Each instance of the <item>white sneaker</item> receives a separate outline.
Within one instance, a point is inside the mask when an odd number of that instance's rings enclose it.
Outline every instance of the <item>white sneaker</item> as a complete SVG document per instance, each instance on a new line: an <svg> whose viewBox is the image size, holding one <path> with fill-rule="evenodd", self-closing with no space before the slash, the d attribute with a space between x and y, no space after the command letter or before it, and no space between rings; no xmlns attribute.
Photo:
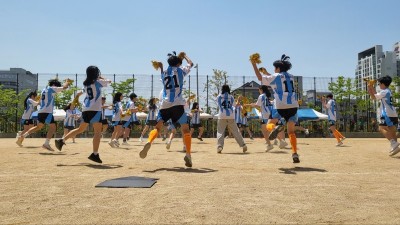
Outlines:
<svg viewBox="0 0 400 225"><path fill-rule="evenodd" d="M391 150L389 155L392 156L393 156L400 152L400 148L398 147L394 148L396 149Z"/></svg>
<svg viewBox="0 0 400 225"><path fill-rule="evenodd" d="M114 145L115 147L119 147L120 146L119 141L115 139L116 140L113 140Z"/></svg>
<svg viewBox="0 0 400 225"><path fill-rule="evenodd" d="M278 141L279 140L275 139L273 144L276 145L278 145Z"/></svg>
<svg viewBox="0 0 400 225"><path fill-rule="evenodd" d="M170 149L171 143L169 140L166 144L166 149Z"/></svg>
<svg viewBox="0 0 400 225"><path fill-rule="evenodd" d="M143 138L141 136L139 139L139 142L143 143L141 142L143 142Z"/></svg>
<svg viewBox="0 0 400 225"><path fill-rule="evenodd" d="M125 141L126 142L122 142L122 145L128 145L126 146L130 145Z"/></svg>
<svg viewBox="0 0 400 225"><path fill-rule="evenodd" d="M341 141L337 143L336 146L337 147L339 147L343 145L343 141L342 143Z"/></svg>
<svg viewBox="0 0 400 225"><path fill-rule="evenodd" d="M18 131L16 135L16 138L19 138L21 135L22 131Z"/></svg>
<svg viewBox="0 0 400 225"><path fill-rule="evenodd" d="M284 149L288 144L286 141L282 140L283 141L280 141L279 147L280 149Z"/></svg>
<svg viewBox="0 0 400 225"><path fill-rule="evenodd" d="M107 143L113 148L117 147L115 146L113 141L111 140Z"/></svg>
<svg viewBox="0 0 400 225"><path fill-rule="evenodd" d="M223 147L219 146L217 149L217 153L221 153L223 149Z"/></svg>
<svg viewBox="0 0 400 225"><path fill-rule="evenodd" d="M268 145L268 143L266 147L266 152L267 152L273 149L275 147L271 144Z"/></svg>
<svg viewBox="0 0 400 225"><path fill-rule="evenodd" d="M306 135L309 135L309 130L308 129L304 129L306 130L304 131ZM343 138L343 140L344 140L344 139Z"/></svg>
<svg viewBox="0 0 400 225"><path fill-rule="evenodd" d="M247 145L245 145L241 148L243 149L243 153L246 153L247 151Z"/></svg>
<svg viewBox="0 0 400 225"><path fill-rule="evenodd" d="M346 138L346 137L344 137L340 139L342 140L340 141L344 141Z"/></svg>
<svg viewBox="0 0 400 225"><path fill-rule="evenodd" d="M20 147L24 146L22 144L22 138L19 137L16 142L16 144Z"/></svg>
<svg viewBox="0 0 400 225"><path fill-rule="evenodd" d="M391 151L389 153L390 156L393 156L400 152L400 147L399 149L400 143L396 142L397 143L391 144Z"/></svg>
<svg viewBox="0 0 400 225"><path fill-rule="evenodd" d="M44 148L50 151L54 151L54 149L51 149L53 148L49 145L51 144L44 144L43 143L42 148Z"/></svg>

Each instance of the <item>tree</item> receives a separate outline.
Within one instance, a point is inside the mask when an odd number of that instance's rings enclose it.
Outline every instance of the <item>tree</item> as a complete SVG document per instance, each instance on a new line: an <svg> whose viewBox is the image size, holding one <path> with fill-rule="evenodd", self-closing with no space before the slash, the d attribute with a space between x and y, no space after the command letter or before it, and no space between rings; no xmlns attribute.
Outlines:
<svg viewBox="0 0 400 225"><path fill-rule="evenodd" d="M78 89L77 87L73 87L72 84L73 86L74 81L72 81L70 86L68 89L64 90L60 93L55 95L55 108L61 109L65 107L67 105L72 102L74 94ZM81 109L81 106L77 106L78 109ZM38 94L40 94L39 92Z"/></svg>
<svg viewBox="0 0 400 225"><path fill-rule="evenodd" d="M357 90L356 80L353 82L351 78L346 78L342 76L339 76L336 82L331 82L328 87L329 91L331 91L334 96L336 102L339 107L337 109L344 120L344 124L349 124L351 116L355 114L357 109L360 110L366 109L366 101L362 101L362 96L365 96L366 92L364 91ZM352 102L353 99L353 104Z"/></svg>
<svg viewBox="0 0 400 225"><path fill-rule="evenodd" d="M136 79L132 78L130 78L123 81L112 83L111 82L111 87L112 87L114 91L112 92L120 92L122 93L124 97L128 97L129 95L133 90L133 85Z"/></svg>
<svg viewBox="0 0 400 225"><path fill-rule="evenodd" d="M213 69L213 76L208 81L208 83L206 83L203 91L207 91L208 88L208 93L209 101L211 101L211 104L207 106L207 113L211 113L211 111L215 113L218 111L217 105L217 96L220 94L222 86L225 84L228 84L228 76L226 71L219 70L215 69Z"/></svg>
<svg viewBox="0 0 400 225"><path fill-rule="evenodd" d="M24 101L29 90L24 90L17 94L15 89L4 89L1 84L0 86L0 123L8 123L17 124L17 123L21 117L24 110L23 105L24 105ZM0 131L3 132L11 132L16 131L17 127L13 127L8 125L3 127L6 129Z"/></svg>

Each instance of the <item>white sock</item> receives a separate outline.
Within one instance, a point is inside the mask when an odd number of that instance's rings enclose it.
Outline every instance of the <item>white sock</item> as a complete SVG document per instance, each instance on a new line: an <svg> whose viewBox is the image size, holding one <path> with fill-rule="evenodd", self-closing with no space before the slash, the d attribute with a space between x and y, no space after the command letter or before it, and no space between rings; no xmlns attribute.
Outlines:
<svg viewBox="0 0 400 225"><path fill-rule="evenodd" d="M93 152L94 155L98 155L100 153L96 152Z"/></svg>
<svg viewBox="0 0 400 225"><path fill-rule="evenodd" d="M395 140L396 139L391 139L390 141L391 145L393 145L397 143Z"/></svg>
<svg viewBox="0 0 400 225"><path fill-rule="evenodd" d="M46 139L45 141L45 145L49 145L50 139Z"/></svg>

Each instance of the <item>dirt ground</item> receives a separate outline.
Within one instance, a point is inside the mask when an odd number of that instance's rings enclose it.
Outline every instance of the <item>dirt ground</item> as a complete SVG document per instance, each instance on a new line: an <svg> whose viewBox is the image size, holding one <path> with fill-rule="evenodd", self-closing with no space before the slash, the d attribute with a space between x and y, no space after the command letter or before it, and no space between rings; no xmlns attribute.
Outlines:
<svg viewBox="0 0 400 225"><path fill-rule="evenodd" d="M189 169L184 166L181 140L176 140L169 151L160 138L156 140L146 159L141 159L138 154L142 145L136 140L130 140L130 146L124 146L118 149L112 148L103 139L100 148L100 155L104 164L97 164L86 159L91 152L91 139L80 139L74 144L69 141L62 151L50 152L40 147L45 139L29 139L24 140L24 147L19 147L14 143L16 139L0 139L0 224L7 224L400 224L400 154L396 157L388 157L389 143L383 139L346 139L344 147L335 147L335 139L298 139L301 164L292 164L290 149L275 149L267 153L264 149L264 141L260 139L252 140L246 139L248 146L248 154L244 154L233 139L227 139L222 154L216 154L216 139L193 140L193 168ZM160 179L152 188L95 188L96 184L106 180L129 176L141 176ZM54 138L51 143L54 147Z"/></svg>

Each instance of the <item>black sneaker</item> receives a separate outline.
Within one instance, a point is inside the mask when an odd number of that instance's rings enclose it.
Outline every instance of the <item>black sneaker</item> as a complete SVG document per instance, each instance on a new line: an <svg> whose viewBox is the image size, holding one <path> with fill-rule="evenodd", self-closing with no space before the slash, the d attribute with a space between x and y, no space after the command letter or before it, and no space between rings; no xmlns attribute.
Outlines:
<svg viewBox="0 0 400 225"><path fill-rule="evenodd" d="M65 146L65 143L63 139L56 139L55 141L55 145L58 150L61 151L63 146L64 144Z"/></svg>
<svg viewBox="0 0 400 225"><path fill-rule="evenodd" d="M99 156L99 154L96 155L93 153L87 158L93 161L98 163L102 163L102 161Z"/></svg>
<svg viewBox="0 0 400 225"><path fill-rule="evenodd" d="M200 137L197 137L198 140L202 141L204 140Z"/></svg>
<svg viewBox="0 0 400 225"><path fill-rule="evenodd" d="M192 167L192 163L191 156L185 155L184 160L185 162L185 166L190 167Z"/></svg>
<svg viewBox="0 0 400 225"><path fill-rule="evenodd" d="M297 153L293 153L292 155L293 161L293 163L300 163L300 161L299 157Z"/></svg>
<svg viewBox="0 0 400 225"><path fill-rule="evenodd" d="M166 139L165 135L162 139L162 141L165 141Z"/></svg>
<svg viewBox="0 0 400 225"><path fill-rule="evenodd" d="M276 139L279 133L284 130L284 126L282 125L277 125L274 129L270 134L269 136L269 140L273 140Z"/></svg>

